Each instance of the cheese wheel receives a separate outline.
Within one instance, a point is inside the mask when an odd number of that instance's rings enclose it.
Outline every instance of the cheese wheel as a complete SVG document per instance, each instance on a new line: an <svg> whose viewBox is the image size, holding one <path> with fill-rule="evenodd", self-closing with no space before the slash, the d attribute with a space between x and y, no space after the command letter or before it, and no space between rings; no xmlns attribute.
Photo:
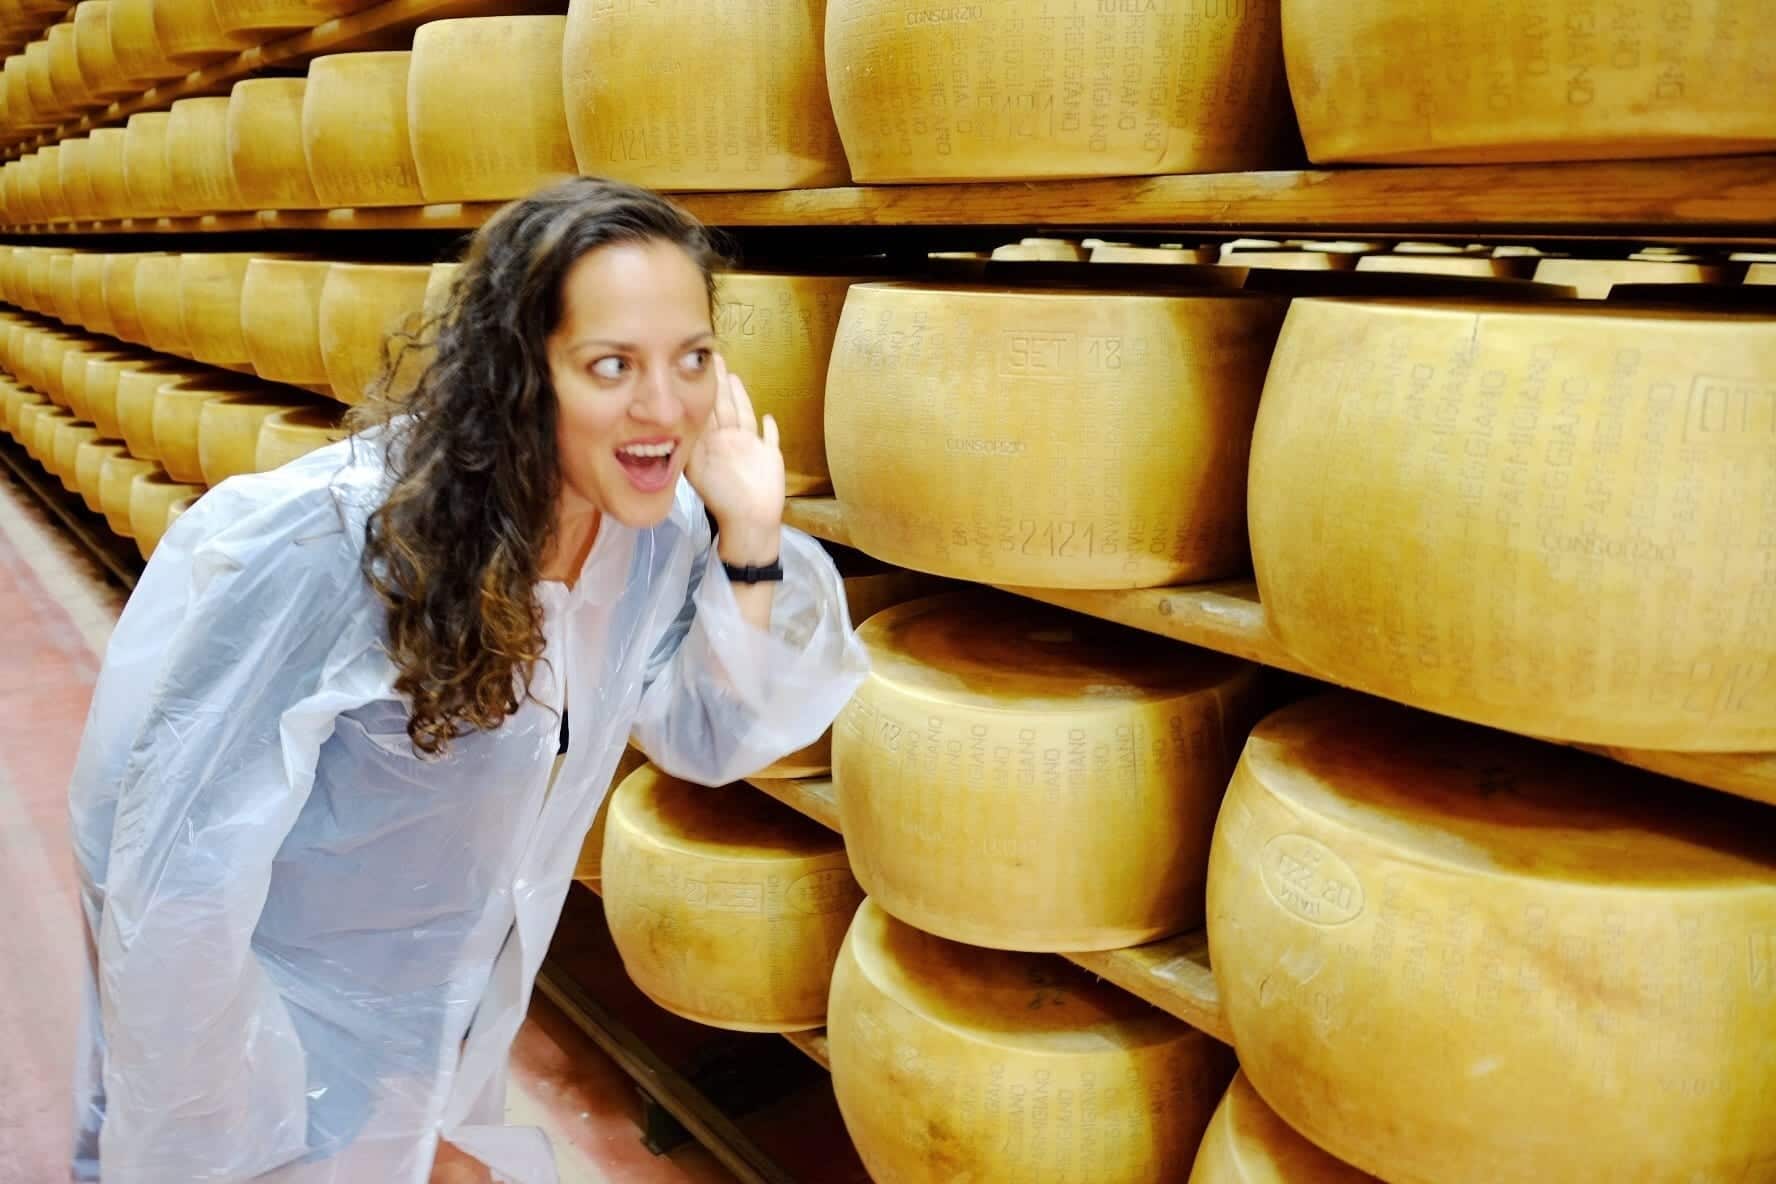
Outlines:
<svg viewBox="0 0 1776 1184"><path fill-rule="evenodd" d="M1485 6L1453 0L1374 0L1355 6L1340 0L1282 0L1284 46L1295 111L1309 156L1314 162L1481 163L1687 156L1763 151L1776 146L1776 113L1761 30L1768 15L1764 0L1718 0L1700 5L1652 0L1615 0L1605 10L1593 0L1509 0Z"/></svg>
<svg viewBox="0 0 1776 1184"><path fill-rule="evenodd" d="M15 196L13 200L18 208L18 217L22 225L36 225L42 221L41 209L36 177L38 164L35 153L30 153L11 163L18 170L14 182Z"/></svg>
<svg viewBox="0 0 1776 1184"><path fill-rule="evenodd" d="M205 491L204 486L177 482L162 474L149 474L138 478L131 484L128 512L132 535L144 560L149 559L166 528L168 511L173 504L201 496Z"/></svg>
<svg viewBox="0 0 1776 1184"><path fill-rule="evenodd" d="M574 872L575 880L592 886L595 891L601 891L603 846L613 790L631 774L649 763L646 755L632 745L626 745L619 758L616 769L585 839Z"/></svg>
<svg viewBox="0 0 1776 1184"><path fill-rule="evenodd" d="M179 200L174 190L167 162L168 131L171 115L167 112L149 112L130 116L126 126L125 157L125 185L132 218L154 218L179 213ZM127 0L112 0L118 5Z"/></svg>
<svg viewBox="0 0 1776 1184"><path fill-rule="evenodd" d="M628 776L612 793L602 857L602 895L612 936L631 979L661 1007L701 1023L741 1031L799 1031L824 1023L833 962L862 894L847 867L844 844L838 835L770 798L741 786L713 789L672 778L650 765Z"/></svg>
<svg viewBox="0 0 1776 1184"><path fill-rule="evenodd" d="M110 19L110 34L113 53L121 72L142 90L158 82L181 77L187 73L188 65L172 62L164 51L156 26L153 0L112 0Z"/></svg>
<svg viewBox="0 0 1776 1184"><path fill-rule="evenodd" d="M1244 487L1251 428L1283 305L1271 299L1215 294L1170 295L1032 289L1011 291L905 283L859 283L847 295L829 371L825 442L831 477L855 547L895 565L964 579L1052 588L1138 587L1217 579L1247 566Z"/></svg>
<svg viewBox="0 0 1776 1184"><path fill-rule="evenodd" d="M240 325L250 362L257 373L266 379L302 386L325 386L327 377L319 336L320 299L325 278L332 265L329 261L259 257L247 264L240 294Z"/></svg>
<svg viewBox="0 0 1776 1184"><path fill-rule="evenodd" d="M515 199L577 172L562 89L563 42L568 18L562 14L435 20L422 25L414 34L408 93L408 116L412 149L420 188L427 203ZM526 78L526 86L512 86L512 77Z"/></svg>
<svg viewBox="0 0 1776 1184"><path fill-rule="evenodd" d="M45 312L66 325L74 326L77 312L74 299L73 272L74 251L51 256L48 266Z"/></svg>
<svg viewBox="0 0 1776 1184"><path fill-rule="evenodd" d="M104 279L110 256L104 253L88 252L74 257L72 266L75 318L76 322L92 333L111 335L114 329L105 300Z"/></svg>
<svg viewBox="0 0 1776 1184"><path fill-rule="evenodd" d="M180 367L176 360L150 355L133 359L102 357L88 359L84 393L84 403L89 416L106 439L125 439L121 414L122 376L127 373L148 372L159 375L162 382L191 374L190 369ZM138 429L151 437L152 396L156 386L148 386L145 394L135 393L131 397L146 400L141 405L129 404L132 414L150 416L148 427ZM133 380L136 386L150 383L150 378Z"/></svg>
<svg viewBox="0 0 1776 1184"><path fill-rule="evenodd" d="M1776 263L1754 263L1749 265L1743 282L1748 285L1776 285Z"/></svg>
<svg viewBox="0 0 1776 1184"><path fill-rule="evenodd" d="M52 124L60 122L68 113L53 90L51 77L50 46L46 38L32 41L25 48L27 84L31 103L35 111L49 118Z"/></svg>
<svg viewBox="0 0 1776 1184"><path fill-rule="evenodd" d="M182 99L171 105L165 145L166 166L179 209L187 214L234 210L245 206L234 185L228 139L227 120L230 100L224 97Z"/></svg>
<svg viewBox="0 0 1776 1184"><path fill-rule="evenodd" d="M85 221L95 219L96 196L92 182L90 159L90 144L83 136L60 141L59 178L69 214L75 220Z"/></svg>
<svg viewBox="0 0 1776 1184"><path fill-rule="evenodd" d="M857 629L871 656L872 672L833 725L832 764L842 826L858 881L883 909L927 932L985 947L1034 951L1103 950L1130 947L1201 923L1204 873L1215 814L1238 748L1257 712L1258 669L1237 659L1157 642L1147 635L1038 604L978 591L943 595L888 608Z"/></svg>
<svg viewBox="0 0 1776 1184"><path fill-rule="evenodd" d="M372 5L375 0L212 0L218 22L227 31L260 34L309 29L336 18Z"/></svg>
<svg viewBox="0 0 1776 1184"><path fill-rule="evenodd" d="M1137 246L1128 244L1105 244L1091 248L1090 262L1183 265L1195 265L1212 264L1218 261L1218 253L1214 248L1158 247Z"/></svg>
<svg viewBox="0 0 1776 1184"><path fill-rule="evenodd" d="M422 307L423 323L434 331L449 314L455 295L455 283L463 265L455 262L441 262L432 264L429 270Z"/></svg>
<svg viewBox="0 0 1776 1184"><path fill-rule="evenodd" d="M1776 1159L1776 1126L1768 1121L1776 1068L1761 1037L1776 1030L1776 844L1767 809L1601 760L1339 692L1285 707L1255 728L1230 785L1215 839L1208 890L1210 956L1245 1074L1283 1120L1336 1157L1397 1184L1578 1184L1631 1179L1649 1184L1762 1179Z"/></svg>
<svg viewBox="0 0 1776 1184"><path fill-rule="evenodd" d="M63 425L76 422L71 412L62 407L52 407L38 414L33 426L33 432L28 449L29 453L48 474L55 475L55 444L56 434Z"/></svg>
<svg viewBox="0 0 1776 1184"><path fill-rule="evenodd" d="M1025 238L1018 243L1002 245L993 249L990 254L990 259L1006 261L1086 262L1090 257L1090 252L1080 244L1067 240L1039 238Z"/></svg>
<svg viewBox="0 0 1776 1184"><path fill-rule="evenodd" d="M197 66L236 54L253 46L257 42L253 36L223 30L210 0L151 0L155 32L160 47L170 61L185 66Z"/></svg>
<svg viewBox="0 0 1776 1184"><path fill-rule="evenodd" d="M29 75L26 55L23 51L9 55L5 60L4 72L6 109L9 124L17 131L22 133L53 125L53 121L35 109L29 90Z"/></svg>
<svg viewBox="0 0 1776 1184"><path fill-rule="evenodd" d="M198 376L193 372L169 372L160 368L118 371L115 393L111 398L118 428L118 437L124 440L132 455L144 459L159 460L161 454L154 435L154 400L162 386Z"/></svg>
<svg viewBox="0 0 1776 1184"><path fill-rule="evenodd" d="M758 415L773 414L779 427L786 472L786 490L792 496L830 491L824 439L825 387L838 323L853 277L737 272L719 274L715 325L727 363L744 381Z"/></svg>
<svg viewBox="0 0 1776 1184"><path fill-rule="evenodd" d="M203 449L203 410L208 404L236 397L252 397L264 387L239 377L219 372L178 378L155 385L150 414L153 453L174 480L194 484L215 484L208 478ZM131 422L127 400L147 381L127 374L120 379L119 404L127 439ZM132 440L132 452L143 455Z"/></svg>
<svg viewBox="0 0 1776 1184"><path fill-rule="evenodd" d="M95 438L80 445L75 456L76 486L86 507L94 513L102 513L101 490L100 480L105 462L116 457L127 457L129 453L125 444L100 438Z"/></svg>
<svg viewBox="0 0 1776 1184"><path fill-rule="evenodd" d="M1289 123L1276 0L1204 3L1194 0L1106 0L1053 13L1035 0L935 5L895 0L828 0L825 54L833 107L855 178L860 182L1013 179L1235 171L1273 166Z"/></svg>
<svg viewBox="0 0 1776 1184"><path fill-rule="evenodd" d="M417 205L424 201L409 140L407 96L411 52L367 52L320 56L311 61L302 112L303 144L310 177L320 202L329 207Z"/></svg>
<svg viewBox="0 0 1776 1184"><path fill-rule="evenodd" d="M303 406L275 412L264 419L259 429L254 452L253 471L269 471L295 460L308 453L345 438L346 433L340 425L339 409L314 406Z"/></svg>
<svg viewBox="0 0 1776 1184"><path fill-rule="evenodd" d="M142 260L157 252L111 254L107 259L104 278L105 306L116 337L138 345L148 345L148 340L137 300L136 287L137 269Z"/></svg>
<svg viewBox="0 0 1776 1184"><path fill-rule="evenodd" d="M198 449L203 483L214 487L231 477L258 471L256 460L261 429L270 416L303 406L296 398L269 389L206 401L199 410Z"/></svg>
<svg viewBox="0 0 1776 1184"><path fill-rule="evenodd" d="M61 183L59 170L60 148L58 144L44 148L36 154L38 161L37 178L43 220L50 223L68 221L70 213Z"/></svg>
<svg viewBox="0 0 1776 1184"><path fill-rule="evenodd" d="M1549 258L1538 261L1534 275L1537 282L1571 286L1582 299L1605 299L1616 284L1696 284L1725 282L1727 271L1721 265L1679 261Z"/></svg>
<svg viewBox="0 0 1776 1184"><path fill-rule="evenodd" d="M251 353L243 331L243 287L249 265L257 256L246 252L198 252L179 255L177 298L184 337L193 359L215 365L249 369Z"/></svg>
<svg viewBox="0 0 1776 1184"><path fill-rule="evenodd" d="M129 515L133 483L137 478L164 472L159 464L150 460L128 456L107 458L101 466L99 483L101 511L113 533L126 538L134 537Z"/></svg>
<svg viewBox="0 0 1776 1184"><path fill-rule="evenodd" d="M130 214L130 201L125 178L127 131L123 128L98 128L89 135L89 163L93 196L93 217L103 220L117 220ZM104 3L106 0L85 0L86 3Z"/></svg>
<svg viewBox="0 0 1776 1184"><path fill-rule="evenodd" d="M56 24L47 29L44 35L49 47L48 60L51 88L64 113L72 117L93 103L79 69L75 27L70 19Z"/></svg>
<svg viewBox="0 0 1776 1184"><path fill-rule="evenodd" d="M98 430L90 423L70 418L57 424L54 432L49 460L47 466L69 492L77 492L75 463L79 444L98 441Z"/></svg>
<svg viewBox="0 0 1776 1184"><path fill-rule="evenodd" d="M175 254L158 254L141 257L136 268L135 292L137 311L148 346L157 352L190 358L190 346L184 331L179 291L180 256Z"/></svg>
<svg viewBox="0 0 1776 1184"><path fill-rule="evenodd" d="M67 405L80 418L94 423L98 422L92 402L88 397L87 376L92 361L102 359L136 360L141 356L132 351L119 351L91 345L70 350L63 354L59 381Z"/></svg>
<svg viewBox="0 0 1776 1184"><path fill-rule="evenodd" d="M1224 253L1219 261L1220 265L1271 270L1302 271L1346 271L1355 269L1357 261L1355 255L1317 251L1276 249L1278 250L1249 250Z"/></svg>
<svg viewBox="0 0 1776 1184"><path fill-rule="evenodd" d="M321 204L309 175L302 139L302 109L308 80L303 77L248 78L235 84L227 100L225 139L233 183L241 208L257 210L310 209Z"/></svg>
<svg viewBox="0 0 1776 1184"><path fill-rule="evenodd" d="M51 406L41 395L21 388L14 387L5 391L5 425L7 433L14 441L22 446L27 438L24 412L27 407L41 408Z"/></svg>
<svg viewBox="0 0 1776 1184"><path fill-rule="evenodd" d="M1266 385L1251 458L1250 537L1269 633L1317 676L1435 711L1532 735L1598 744L1695 752L1776 749L1776 590L1770 558L1776 513L1776 322L1719 315L1372 301L1297 300L1291 308Z"/></svg>
<svg viewBox="0 0 1776 1184"><path fill-rule="evenodd" d="M1361 271L1482 278L1525 278L1533 269L1524 266L1527 260L1508 257L1476 257L1464 256L1442 257L1405 254L1369 254L1356 261L1356 270Z"/></svg>
<svg viewBox="0 0 1776 1184"><path fill-rule="evenodd" d="M833 120L822 53L823 0L699 0L693 5L610 4L594 0L570 0L563 58L564 92L572 145L580 173L618 178L653 188L687 190L765 190L845 184L849 177L845 154Z"/></svg>
<svg viewBox="0 0 1776 1184"><path fill-rule="evenodd" d="M1264 1102L1242 1073L1236 1073L1205 1134L1187 1184L1381 1184L1376 1179L1328 1155L1284 1123Z"/></svg>
<svg viewBox="0 0 1776 1184"><path fill-rule="evenodd" d="M171 504L167 508L162 537L170 530L179 517L197 503L199 497L185 497Z"/></svg>
<svg viewBox="0 0 1776 1184"><path fill-rule="evenodd" d="M25 395L17 400L12 412L12 422L9 432L17 444L29 454L34 444L36 418L46 409L53 406L40 396Z"/></svg>
<svg viewBox="0 0 1776 1184"><path fill-rule="evenodd" d="M362 402L383 378L385 366L397 364L392 381L394 389L403 390L416 380L423 367L426 348L410 344L406 335L419 332L430 269L421 265L335 263L328 271L322 286L318 320L319 337L327 379L337 399L349 403Z"/></svg>
<svg viewBox="0 0 1776 1184"><path fill-rule="evenodd" d="M89 93L97 101L105 101L135 94L138 88L123 74L112 45L110 29L111 0L83 0L74 7L73 23L75 31L78 66Z"/></svg>
<svg viewBox="0 0 1776 1184"><path fill-rule="evenodd" d="M857 911L834 970L827 1029L833 1084L844 1122L872 1179L905 1184L1003 1181L1021 1184L1144 1184L1173 1177L1193 1155L1235 1065L1231 1049L1083 970L1053 957L977 949L918 932L867 899Z"/></svg>

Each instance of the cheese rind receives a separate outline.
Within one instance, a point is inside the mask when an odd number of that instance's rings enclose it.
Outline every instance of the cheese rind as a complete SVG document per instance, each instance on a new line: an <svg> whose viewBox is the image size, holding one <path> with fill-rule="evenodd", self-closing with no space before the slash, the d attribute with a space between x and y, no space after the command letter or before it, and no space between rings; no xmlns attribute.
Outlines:
<svg viewBox="0 0 1776 1184"><path fill-rule="evenodd" d="M862 894L847 865L844 844L837 835L762 794L740 785L717 790L674 779L650 765L635 771L612 791L601 861L601 890L613 939L632 980L662 1007L698 1022L741 1031L809 1030L824 1023L833 962Z"/></svg>
<svg viewBox="0 0 1776 1184"><path fill-rule="evenodd" d="M126 126L124 175L129 205L127 216L134 218L152 218L180 213L180 203L167 166L168 135L171 116L169 112L146 112L131 116Z"/></svg>
<svg viewBox="0 0 1776 1184"><path fill-rule="evenodd" d="M248 263L243 280L240 301L241 331L246 343L248 357L256 373L269 380L310 387L327 384L328 378L320 341L320 308L322 289L332 262L321 260L289 260L259 257Z"/></svg>
<svg viewBox="0 0 1776 1184"><path fill-rule="evenodd" d="M404 50L325 55L312 60L302 110L303 147L310 177L319 201L326 207L417 205L424 203L409 138L407 99L411 53Z"/></svg>
<svg viewBox="0 0 1776 1184"><path fill-rule="evenodd" d="M851 288L840 321L827 384L825 453L854 547L898 566L981 582L1051 588L1128 588L1211 580L1236 574L1247 567L1245 485L1252 424L1283 305L1270 299L1214 294L1172 296L1090 291L1008 290L900 283L858 283Z"/></svg>
<svg viewBox="0 0 1776 1184"><path fill-rule="evenodd" d="M232 477L256 472L258 445L263 424L273 415L303 406L293 395L284 395L270 389L229 395L203 402L198 409L198 456L203 483L213 487Z"/></svg>
<svg viewBox="0 0 1776 1184"><path fill-rule="evenodd" d="M834 1088L845 1124L872 1179L900 1184L953 1184L957 1181L1016 1181L1020 1184L1142 1184L1167 1178L1192 1156L1234 1067L1231 1049L1059 958L978 949L918 932L867 899L857 912L835 966L827 1027Z"/></svg>
<svg viewBox="0 0 1776 1184"><path fill-rule="evenodd" d="M203 485L176 482L163 474L149 474L136 479L130 486L129 519L132 533L142 558L149 559L168 525L168 512L173 505L202 495L206 491Z"/></svg>
<svg viewBox="0 0 1776 1184"><path fill-rule="evenodd" d="M843 829L857 879L881 908L927 932L985 947L1037 951L1103 950L1135 945L1200 924L1208 847L1218 805L1236 753L1257 713L1258 669L1236 659L1154 642L1152 637L1022 600L972 590L909 602L878 613L858 628L873 669L832 728L833 777Z"/></svg>
<svg viewBox="0 0 1776 1184"><path fill-rule="evenodd" d="M1197 0L1109 0L1053 12L1037 0L935 5L905 0L830 0L826 9L826 57L833 107L856 181L894 182L1075 177L1229 171L1264 168L1276 163L1289 116L1276 0L1201 3Z"/></svg>
<svg viewBox="0 0 1776 1184"><path fill-rule="evenodd" d="M317 329L326 377L336 398L347 403L361 403L385 376L397 391L417 380L431 351L428 345L418 344L413 335L423 333L424 306L432 268L422 265L334 263L328 270L321 287Z"/></svg>
<svg viewBox="0 0 1776 1184"><path fill-rule="evenodd" d="M1207 892L1210 956L1244 1072L1279 1116L1341 1160L1397 1184L1579 1184L1628 1179L1654 1184L1755 1179L1776 1159L1776 1130L1767 1119L1776 1066L1759 1036L1776 1030L1776 843L1765 807L1686 787L1586 755L1335 691L1279 710L1255 728L1229 787L1216 832Z"/></svg>
<svg viewBox="0 0 1776 1184"><path fill-rule="evenodd" d="M302 134L302 111L308 80L302 77L245 79L235 84L229 96L225 122L225 141L235 193L242 209L261 210L310 209L322 204L309 175Z"/></svg>
<svg viewBox="0 0 1776 1184"><path fill-rule="evenodd" d="M172 104L166 138L166 166L175 200L181 212L192 214L245 208L235 184L229 150L227 122L230 100L224 97L182 99Z"/></svg>
<svg viewBox="0 0 1776 1184"><path fill-rule="evenodd" d="M1776 322L1707 314L1299 299L1292 305L1265 387L1251 455L1249 521L1255 572L1271 636L1319 677L1398 701L1520 733L1595 744L1697 752L1776 749L1776 362Z"/></svg>
<svg viewBox="0 0 1776 1184"><path fill-rule="evenodd" d="M1769 16L1763 0L1718 0L1701 4L1646 0L1612 0L1606 11L1592 0L1506 0L1481 6L1456 0L1282 0L1283 41L1294 106L1309 156L1314 162L1477 163L1664 157L1766 151L1776 146L1776 112L1766 46L1757 32Z"/></svg>
<svg viewBox="0 0 1776 1184"><path fill-rule="evenodd" d="M1332 1157L1285 1124L1255 1091L1243 1073L1236 1073L1204 1136L1187 1184L1381 1184L1373 1177Z"/></svg>
<svg viewBox="0 0 1776 1184"><path fill-rule="evenodd" d="M338 407L305 406L279 411L265 418L259 429L254 455L253 469L262 472L277 468L313 451L344 438L345 434L339 422L340 416Z"/></svg>

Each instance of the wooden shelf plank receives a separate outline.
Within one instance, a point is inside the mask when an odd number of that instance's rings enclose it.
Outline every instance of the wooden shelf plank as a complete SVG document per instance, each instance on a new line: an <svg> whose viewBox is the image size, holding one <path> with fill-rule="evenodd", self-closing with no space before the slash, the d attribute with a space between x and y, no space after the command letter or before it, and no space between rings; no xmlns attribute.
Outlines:
<svg viewBox="0 0 1776 1184"><path fill-rule="evenodd" d="M1336 684L1336 676L1309 668L1284 651L1269 633L1256 588L1250 579L1170 588L1105 591L1052 590L997 585L1000 590L1284 670ZM1584 745L1573 745L1636 767L1769 804L1776 804L1776 753L1693 753ZM811 535L839 545L854 546L835 498L790 498L785 522Z"/></svg>
<svg viewBox="0 0 1776 1184"><path fill-rule="evenodd" d="M1591 231L1614 238L1661 233L1764 242L1776 234L1776 155L1757 156L1569 164L1354 168L1038 182L848 187L770 192L676 194L676 199L705 222L729 228L796 227L848 228L1014 226L1296 231L1323 238L1335 233L1451 232L1466 235ZM67 130L74 134L168 105L175 98L225 89L233 81L271 65L287 65L450 14L472 0L395 0L283 42L265 46L109 109ZM500 202L369 211L224 215L248 220L239 228L364 229L468 228L481 224ZM122 230L120 223L81 223L95 233Z"/></svg>
<svg viewBox="0 0 1776 1184"><path fill-rule="evenodd" d="M824 1028L809 1031L782 1033L784 1038L818 1064L830 1071L831 1065L827 1036Z"/></svg>
<svg viewBox="0 0 1776 1184"><path fill-rule="evenodd" d="M750 779L748 783L788 806L836 832L841 830L837 798L831 778L817 777L802 779Z"/></svg>

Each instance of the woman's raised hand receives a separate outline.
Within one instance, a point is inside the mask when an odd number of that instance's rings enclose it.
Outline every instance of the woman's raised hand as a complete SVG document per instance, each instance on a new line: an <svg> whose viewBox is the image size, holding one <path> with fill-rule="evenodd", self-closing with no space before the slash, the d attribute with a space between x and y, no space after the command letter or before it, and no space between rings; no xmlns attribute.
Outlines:
<svg viewBox="0 0 1776 1184"><path fill-rule="evenodd" d="M724 358L716 354L717 393L709 421L688 458L685 475L714 517L721 537L721 560L731 564L767 564L777 560L786 481L776 421L767 413L761 425L742 381L728 370Z"/></svg>

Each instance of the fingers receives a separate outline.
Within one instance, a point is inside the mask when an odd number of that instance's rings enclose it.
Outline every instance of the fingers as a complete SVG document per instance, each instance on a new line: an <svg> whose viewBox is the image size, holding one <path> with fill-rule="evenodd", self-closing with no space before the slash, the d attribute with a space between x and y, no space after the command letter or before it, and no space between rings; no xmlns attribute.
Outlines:
<svg viewBox="0 0 1776 1184"><path fill-rule="evenodd" d="M723 356L717 352L715 356L716 390L712 413L714 422L717 427L724 428L736 426L737 420L734 412L730 393L731 375Z"/></svg>
<svg viewBox="0 0 1776 1184"><path fill-rule="evenodd" d="M742 381L735 375L729 375L729 382L735 425L751 435L758 435L759 425L753 405Z"/></svg>
<svg viewBox="0 0 1776 1184"><path fill-rule="evenodd" d="M763 419L763 441L773 451L779 451L779 429L773 415L767 413Z"/></svg>

